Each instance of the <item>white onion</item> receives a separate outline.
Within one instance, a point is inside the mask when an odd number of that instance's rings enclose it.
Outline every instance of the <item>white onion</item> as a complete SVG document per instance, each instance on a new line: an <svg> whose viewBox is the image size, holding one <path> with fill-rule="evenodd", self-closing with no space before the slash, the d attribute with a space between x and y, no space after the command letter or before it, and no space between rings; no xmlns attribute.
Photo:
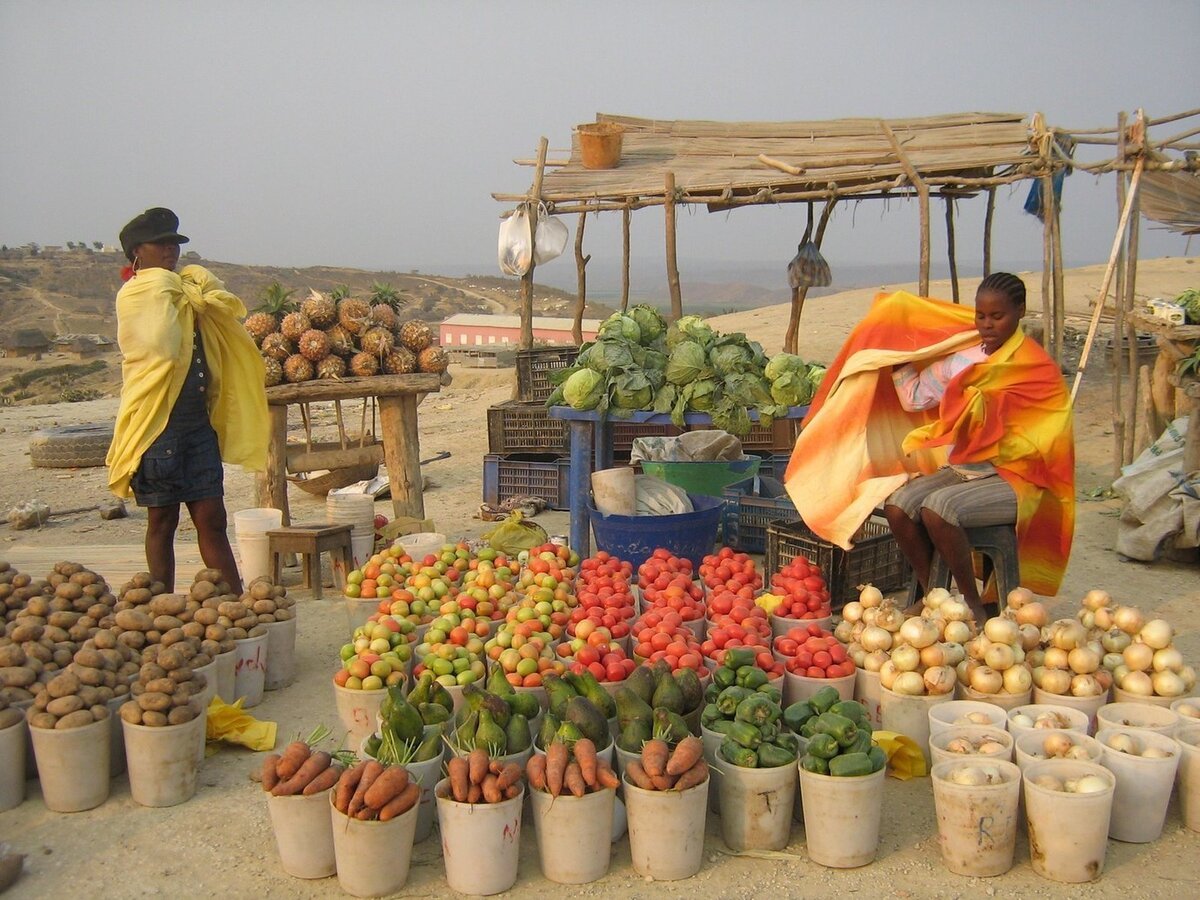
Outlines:
<svg viewBox="0 0 1200 900"><path fill-rule="evenodd" d="M1154 649L1143 643L1131 643L1122 653L1124 664L1132 671L1145 672L1152 668Z"/></svg>
<svg viewBox="0 0 1200 900"><path fill-rule="evenodd" d="M874 624L890 632L894 633L899 631L905 620L903 613L894 607L890 608L881 607L878 612Z"/></svg>
<svg viewBox="0 0 1200 900"><path fill-rule="evenodd" d="M835 627L833 632L835 637L843 644L847 644L852 643L854 624L844 619Z"/></svg>
<svg viewBox="0 0 1200 900"><path fill-rule="evenodd" d="M1003 677L997 670L982 665L970 674L970 687L978 692L988 694L996 694L1000 692L1003 686Z"/></svg>
<svg viewBox="0 0 1200 900"><path fill-rule="evenodd" d="M1094 674L1079 674L1072 677L1070 685L1070 692L1072 696L1081 697L1089 697L1098 696L1104 693L1106 689L1101 684Z"/></svg>
<svg viewBox="0 0 1200 900"><path fill-rule="evenodd" d="M908 672L901 672L896 678L891 689L895 693L904 695L915 696L923 694L925 689L925 684L922 674L910 671Z"/></svg>
<svg viewBox="0 0 1200 900"><path fill-rule="evenodd" d="M1051 669L1067 669L1069 666L1069 651L1063 649L1058 647L1051 647L1044 650L1043 663L1044 666Z"/></svg>
<svg viewBox="0 0 1200 900"><path fill-rule="evenodd" d="M1047 756L1052 757L1064 757L1073 745L1073 743L1068 735L1060 732L1047 735L1043 741L1043 748Z"/></svg>
<svg viewBox="0 0 1200 900"><path fill-rule="evenodd" d="M1093 626L1101 631L1107 631L1115 627L1114 622L1114 609L1110 607L1103 607L1093 612Z"/></svg>
<svg viewBox="0 0 1200 900"><path fill-rule="evenodd" d="M1073 760L1090 760L1091 756L1087 747L1081 744L1073 744L1071 748L1066 752L1065 758ZM1090 777L1098 777L1096 776L1087 776Z"/></svg>
<svg viewBox="0 0 1200 900"><path fill-rule="evenodd" d="M965 659L956 664L955 669L959 682L965 685L969 683L969 675L978 664L969 659Z"/></svg>
<svg viewBox="0 0 1200 900"><path fill-rule="evenodd" d="M1085 629L1090 630L1095 626L1095 614L1091 610L1081 609L1076 613L1076 619Z"/></svg>
<svg viewBox="0 0 1200 900"><path fill-rule="evenodd" d="M1042 666L1031 666L1031 675L1034 686L1042 688L1044 672L1047 670Z"/></svg>
<svg viewBox="0 0 1200 900"><path fill-rule="evenodd" d="M1008 645L1013 645L1017 643L1019 636L1019 624L1013 620L1000 617L993 617L985 622L983 632L988 639L993 642Z"/></svg>
<svg viewBox="0 0 1200 900"><path fill-rule="evenodd" d="M1021 586L1010 591L1006 597L1006 603L1009 609L1019 610L1026 605L1034 601L1035 595L1029 590Z"/></svg>
<svg viewBox="0 0 1200 900"><path fill-rule="evenodd" d="M965 621L957 620L947 621L944 630L944 639L948 642L959 644L965 644L971 639L971 630L969 625Z"/></svg>
<svg viewBox="0 0 1200 900"><path fill-rule="evenodd" d="M1168 647L1155 651L1153 659L1152 666L1155 672L1168 671L1172 671L1177 673L1183 667L1183 658L1181 653L1174 647Z"/></svg>
<svg viewBox="0 0 1200 900"><path fill-rule="evenodd" d="M1153 683L1150 676L1142 671L1130 671L1119 684L1120 688L1128 693L1143 696L1151 696L1154 692Z"/></svg>
<svg viewBox="0 0 1200 900"><path fill-rule="evenodd" d="M1129 674L1130 670L1122 660L1121 664L1113 668L1111 674L1114 681L1115 681L1119 687L1127 674Z"/></svg>
<svg viewBox="0 0 1200 900"><path fill-rule="evenodd" d="M1093 774L1082 776L1075 784L1075 792L1082 794L1102 792L1109 789L1109 783L1101 776ZM1084 750L1086 759L1086 748L1080 748Z"/></svg>
<svg viewBox="0 0 1200 900"><path fill-rule="evenodd" d="M955 784L966 786L980 786L988 783L988 777L984 771L979 767L973 766L965 766L954 769L948 774L947 779Z"/></svg>
<svg viewBox="0 0 1200 900"><path fill-rule="evenodd" d="M884 628L874 625L864 629L860 638L860 643L869 652L877 650L887 650L891 648L893 641L892 633Z"/></svg>
<svg viewBox="0 0 1200 900"><path fill-rule="evenodd" d="M1037 625L1030 623L1026 623L1019 626L1019 645L1027 653L1032 651L1038 648L1040 644L1040 629Z"/></svg>
<svg viewBox="0 0 1200 900"><path fill-rule="evenodd" d="M1112 674L1108 670L1101 668L1096 671L1091 677L1095 678L1100 687L1102 693L1106 693L1111 689L1113 682Z"/></svg>
<svg viewBox="0 0 1200 900"><path fill-rule="evenodd" d="M1047 774L1037 775L1033 780L1034 784L1045 789L1056 791L1063 791L1064 787L1062 781L1054 776Z"/></svg>
<svg viewBox="0 0 1200 900"><path fill-rule="evenodd" d="M1035 648L1027 652L1025 661L1033 668L1037 668L1044 665L1045 651L1039 648Z"/></svg>
<svg viewBox="0 0 1200 900"><path fill-rule="evenodd" d="M1082 600L1082 605L1088 609L1094 611L1112 604L1112 599L1108 592L1098 589L1094 589L1087 592Z"/></svg>
<svg viewBox="0 0 1200 900"><path fill-rule="evenodd" d="M947 694L954 690L956 679L955 671L947 666L929 667L925 672L923 678L927 692L932 695Z"/></svg>
<svg viewBox="0 0 1200 900"><path fill-rule="evenodd" d="M885 662L888 662L890 658L885 650L876 650L867 653L864 658L863 666L862 667L871 672L879 672Z"/></svg>
<svg viewBox="0 0 1200 900"><path fill-rule="evenodd" d="M1001 643L994 643L986 651L984 658L985 665L998 671L1003 671L1012 667L1015 663L1015 655L1013 649L1010 645Z"/></svg>
<svg viewBox="0 0 1200 900"><path fill-rule="evenodd" d="M935 643L920 650L919 653L921 666L925 668L939 667L947 664L947 658L942 644Z"/></svg>
<svg viewBox="0 0 1200 900"><path fill-rule="evenodd" d="M899 672L915 672L920 666L920 651L908 644L903 644L891 650L891 659Z"/></svg>
<svg viewBox="0 0 1200 900"><path fill-rule="evenodd" d="M842 619L853 624L861 619L864 611L864 605L858 601L852 601L845 604L842 610Z"/></svg>
<svg viewBox="0 0 1200 900"><path fill-rule="evenodd" d="M919 650L932 644L939 639L939 630L937 626L925 619L915 617L909 619L903 623L899 631L901 640L911 645Z"/></svg>
<svg viewBox="0 0 1200 900"><path fill-rule="evenodd" d="M864 625L876 625L881 608L864 608L862 617L860 623Z"/></svg>
<svg viewBox="0 0 1200 900"><path fill-rule="evenodd" d="M1149 758L1166 759L1175 756L1172 752L1166 749L1155 746L1151 746L1145 748L1141 754L1143 758Z"/></svg>
<svg viewBox="0 0 1200 900"><path fill-rule="evenodd" d="M1032 686L1032 677L1029 669L1022 665L1017 665L1003 671L1002 675L1004 691L1011 694L1022 694L1030 690Z"/></svg>
<svg viewBox="0 0 1200 900"><path fill-rule="evenodd" d="M1035 727L1035 722L1027 713L1016 713L1011 716L1010 721L1013 725L1024 728L1031 728Z"/></svg>
<svg viewBox="0 0 1200 900"><path fill-rule="evenodd" d="M1115 751L1125 753L1131 755L1141 755L1141 750L1140 743L1134 736L1124 732L1117 732L1108 736L1106 740L1107 746Z"/></svg>
<svg viewBox="0 0 1200 900"><path fill-rule="evenodd" d="M986 636L981 634L974 638L965 645L965 648L968 658L982 662L987 649L992 643Z"/></svg>
<svg viewBox="0 0 1200 900"><path fill-rule="evenodd" d="M978 753L986 755L994 755L1006 752L1008 748L1003 744L993 739L986 739L978 746Z"/></svg>
<svg viewBox="0 0 1200 900"><path fill-rule="evenodd" d="M1175 697L1182 696L1185 692L1185 687L1182 678L1173 671L1161 671L1153 673L1151 680L1155 694L1164 697Z"/></svg>
<svg viewBox="0 0 1200 900"><path fill-rule="evenodd" d="M1170 624L1162 619L1155 619L1148 622L1139 630L1138 635L1145 644L1156 650L1163 650L1169 646L1173 637L1173 630Z"/></svg>
<svg viewBox="0 0 1200 900"><path fill-rule="evenodd" d="M944 664L950 666L955 666L966 657L965 649L961 644L952 642L946 642L939 645L941 648L945 658Z"/></svg>
<svg viewBox="0 0 1200 900"><path fill-rule="evenodd" d="M1116 627L1130 635L1138 634L1145 623L1144 615L1137 609L1133 607L1119 606L1113 613L1113 623Z"/></svg>
<svg viewBox="0 0 1200 900"><path fill-rule="evenodd" d="M1044 668L1040 688L1046 692L1064 696L1070 692L1072 675L1068 671L1061 669Z"/></svg>
<svg viewBox="0 0 1200 900"><path fill-rule="evenodd" d="M1051 625L1052 633L1052 643L1054 647L1069 651L1086 642L1087 638L1087 631L1082 624L1074 620L1059 620Z"/></svg>
<svg viewBox="0 0 1200 900"><path fill-rule="evenodd" d="M1132 641L1132 637L1119 629L1113 628L1105 632L1101 637L1101 643L1105 651L1113 653L1121 653Z"/></svg>
<svg viewBox="0 0 1200 900"><path fill-rule="evenodd" d="M935 609L940 606L945 602L950 600L952 596L948 590L939 587L935 587L928 592L924 598L925 605Z"/></svg>
<svg viewBox="0 0 1200 900"><path fill-rule="evenodd" d="M972 754L976 752L976 747L968 740L964 738L954 738L947 742L945 749L948 752L963 754Z"/></svg>
<svg viewBox="0 0 1200 900"><path fill-rule="evenodd" d="M1190 692L1195 687L1197 679L1195 669L1189 665L1185 665L1177 672L1184 683L1185 691Z"/></svg>
<svg viewBox="0 0 1200 900"><path fill-rule="evenodd" d="M940 609L945 618L949 621L960 621L967 622L973 619L972 613L970 607L964 602L960 600L949 600L942 604Z"/></svg>
<svg viewBox="0 0 1200 900"><path fill-rule="evenodd" d="M1038 714L1035 721L1035 728L1062 729L1066 729L1070 724L1066 717L1055 711L1045 711Z"/></svg>
<svg viewBox="0 0 1200 900"><path fill-rule="evenodd" d="M847 655L854 660L855 665L860 668L863 667L867 654L865 650L860 644L852 643L847 648Z"/></svg>
<svg viewBox="0 0 1200 900"><path fill-rule="evenodd" d="M1068 667L1077 674L1089 674L1096 671L1100 666L1101 656L1093 649L1086 647L1077 647L1068 654Z"/></svg>
<svg viewBox="0 0 1200 900"><path fill-rule="evenodd" d="M881 688L892 689L896 680L901 672L890 658L882 664L879 670Z"/></svg>
<svg viewBox="0 0 1200 900"><path fill-rule="evenodd" d="M1123 665L1123 656L1119 653L1106 653L1102 658L1101 663L1102 667L1112 672Z"/></svg>
<svg viewBox="0 0 1200 900"><path fill-rule="evenodd" d="M877 607L883 602L883 596L880 590L871 584L868 584L860 586L859 602L865 607Z"/></svg>
<svg viewBox="0 0 1200 900"><path fill-rule="evenodd" d="M1176 710L1180 715L1192 718L1200 718L1200 707L1192 703L1183 703L1178 706Z"/></svg>

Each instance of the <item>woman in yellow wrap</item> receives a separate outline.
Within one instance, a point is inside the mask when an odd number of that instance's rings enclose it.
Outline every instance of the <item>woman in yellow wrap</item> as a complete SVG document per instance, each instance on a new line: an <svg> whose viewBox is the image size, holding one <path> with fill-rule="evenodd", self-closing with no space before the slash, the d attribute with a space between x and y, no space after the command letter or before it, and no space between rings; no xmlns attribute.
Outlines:
<svg viewBox="0 0 1200 900"><path fill-rule="evenodd" d="M201 557L207 566L219 570L235 594L243 589L227 534L222 460L261 471L266 465L267 415L262 360L241 323L246 307L203 267L191 265L176 273L181 245L189 240L178 232L178 217L166 208L151 208L133 219L121 230L120 241L130 264L123 274L127 280L117 296L118 342L123 357L121 403L107 460L110 489L121 498L133 495L139 506L147 508L146 556L151 577L173 592L175 583L174 539L183 503L195 525Z"/></svg>

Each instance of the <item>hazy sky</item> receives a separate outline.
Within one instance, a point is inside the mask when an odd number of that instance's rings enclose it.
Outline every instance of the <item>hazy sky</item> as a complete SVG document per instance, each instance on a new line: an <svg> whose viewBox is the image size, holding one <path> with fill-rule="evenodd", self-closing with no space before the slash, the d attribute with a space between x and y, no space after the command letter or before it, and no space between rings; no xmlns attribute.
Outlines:
<svg viewBox="0 0 1200 900"><path fill-rule="evenodd" d="M532 171L510 161L533 155L540 135L567 149L572 126L603 111L652 117L767 120L913 116L965 111L1043 112L1052 124L1075 128L1110 127L1121 108L1160 116L1196 106L1200 2L1153 0L1054 2L632 2L402 2L315 0L108 0L0 0L0 243L115 240L122 223L149 205L168 205L178 212L194 249L215 260L282 265L332 264L373 268L472 269L493 274L499 211L490 192L527 190ZM779 260L781 275L803 228L802 205L712 215L700 210L680 216L680 259L713 263ZM839 265L917 260L916 204L875 202L839 211L826 238L826 256ZM1116 218L1114 178L1076 174L1067 180L1063 216L1067 264L1075 265L1107 259ZM999 193L995 246L999 266L1041 261L1041 226L1021 210L1024 187ZM662 259L661 212L646 210L634 215L634 256ZM596 257L619 258L619 215L590 218L588 248ZM983 201L959 204L959 255L978 260ZM1148 256L1184 254L1185 238L1145 227L1141 251ZM554 281L574 270L564 258L542 270Z"/></svg>

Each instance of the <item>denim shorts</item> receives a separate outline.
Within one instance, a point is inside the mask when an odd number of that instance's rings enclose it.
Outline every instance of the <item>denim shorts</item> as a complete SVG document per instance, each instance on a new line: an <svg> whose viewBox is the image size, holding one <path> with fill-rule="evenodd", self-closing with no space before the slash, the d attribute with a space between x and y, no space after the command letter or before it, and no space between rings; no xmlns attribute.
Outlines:
<svg viewBox="0 0 1200 900"><path fill-rule="evenodd" d="M142 507L165 507L223 495L223 470L216 432L206 418L197 423L177 424L173 421L146 451L131 481L131 485L137 504Z"/></svg>

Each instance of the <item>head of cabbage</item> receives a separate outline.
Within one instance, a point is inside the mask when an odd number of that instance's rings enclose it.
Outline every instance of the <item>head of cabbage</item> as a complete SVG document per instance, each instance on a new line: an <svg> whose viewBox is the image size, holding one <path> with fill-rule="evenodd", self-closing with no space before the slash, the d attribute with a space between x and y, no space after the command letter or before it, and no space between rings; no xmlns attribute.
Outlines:
<svg viewBox="0 0 1200 900"><path fill-rule="evenodd" d="M646 374L640 370L632 369L617 375L613 382L613 387L611 400L614 407L625 410L647 410L651 408L654 400L655 392L651 381Z"/></svg>
<svg viewBox="0 0 1200 900"><path fill-rule="evenodd" d="M636 344L641 340L641 329L637 320L631 316L618 312L608 317L599 327L598 336L602 338L626 340Z"/></svg>
<svg viewBox="0 0 1200 900"><path fill-rule="evenodd" d="M589 368L581 368L568 377L562 386L563 398L570 407L580 410L596 409L606 397L606 379L601 373Z"/></svg>
<svg viewBox="0 0 1200 900"><path fill-rule="evenodd" d="M706 349L716 338L716 333L701 317L693 315L682 317L672 324L668 330L666 341L669 349L673 349L678 343L690 340L698 343Z"/></svg>
<svg viewBox="0 0 1200 900"><path fill-rule="evenodd" d="M628 316L636 321L640 329L640 342L644 345L648 345L654 341L667 330L667 326L665 320L658 310L646 304L638 304L629 309Z"/></svg>
<svg viewBox="0 0 1200 900"><path fill-rule="evenodd" d="M587 346L577 359L577 365L584 366L603 375L607 375L613 370L627 368L634 365L635 361L629 345L621 340L600 339Z"/></svg>
<svg viewBox="0 0 1200 900"><path fill-rule="evenodd" d="M727 337L718 340L709 351L709 362L716 373L723 377L730 374L750 371L754 370L754 355L752 349L744 341L732 340Z"/></svg>
<svg viewBox="0 0 1200 900"><path fill-rule="evenodd" d="M708 376L711 372L707 365L707 357L704 347L695 341L685 340L676 343L670 352L666 367L666 378L668 382L678 385L684 385Z"/></svg>
<svg viewBox="0 0 1200 900"><path fill-rule="evenodd" d="M785 373L792 372L804 373L807 367L803 360L799 356L789 353L779 353L772 357L765 365L764 374L767 379L773 382Z"/></svg>

